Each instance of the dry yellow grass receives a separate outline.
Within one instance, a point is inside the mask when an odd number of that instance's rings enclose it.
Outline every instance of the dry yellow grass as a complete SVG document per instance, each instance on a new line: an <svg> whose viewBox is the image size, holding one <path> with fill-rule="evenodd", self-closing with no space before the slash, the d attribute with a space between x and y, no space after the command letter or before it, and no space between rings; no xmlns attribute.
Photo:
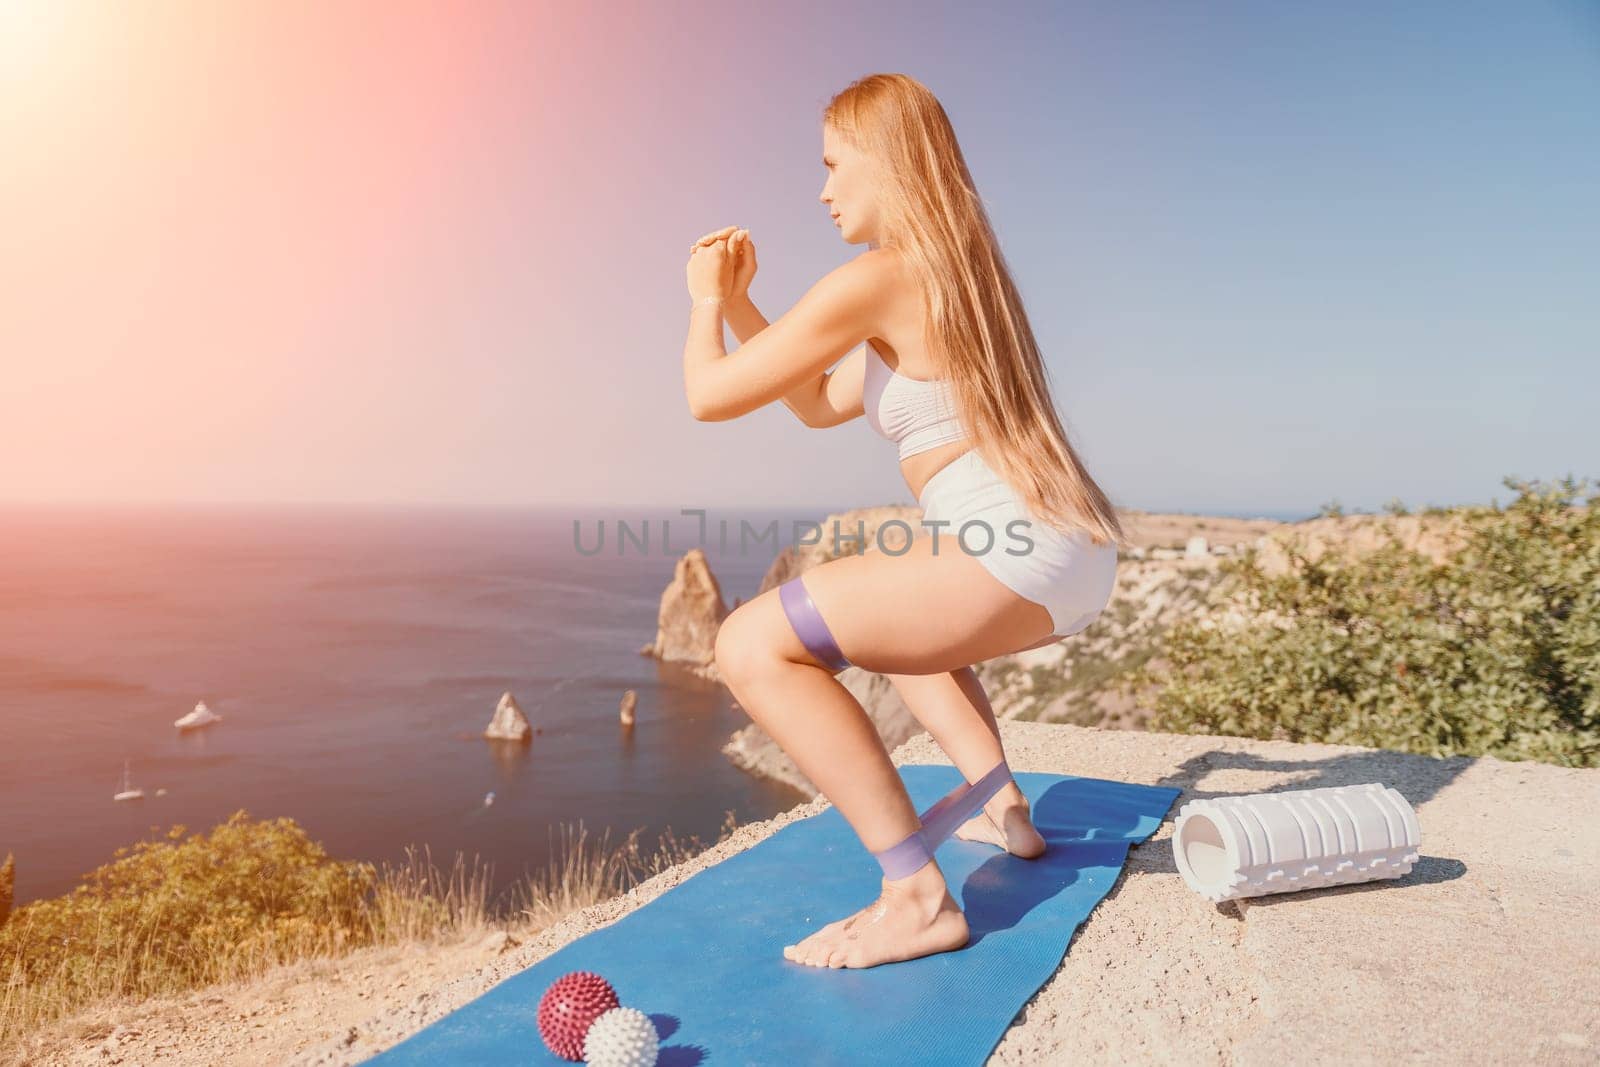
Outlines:
<svg viewBox="0 0 1600 1067"><path fill-rule="evenodd" d="M339 924L307 921L304 915L277 916L265 938L258 926L217 927L244 932L240 943L199 954L188 949L190 937L163 938L162 898L147 892L137 902L119 898L115 907L98 907L109 884L122 891L145 889L127 875L127 863L160 856L162 873L187 870L167 843L151 843L101 870L73 894L18 907L0 933L0 1063L35 1063L53 1048L77 1047L111 1030L109 1022L147 1000L259 977L281 966L307 960L335 960L375 946L462 944L503 929L519 937L530 935L573 912L614 896L708 848L695 836L682 843L667 829L653 855L641 854L638 829L612 847L609 830L594 838L580 821L576 828L562 824L548 864L490 899L490 868L458 854L446 870L435 863L428 849L407 849L404 864L379 866ZM62 920L91 917L97 928L66 935L77 947L50 945L55 955L44 965L21 952L39 947L41 931L59 938ZM211 839L195 838L183 845L217 851L222 830L250 831L237 817L214 830ZM321 856L312 866L325 880L336 871L340 878L365 865L343 865ZM256 841L268 833L281 853L286 819L255 825ZM164 886L171 900L217 889L214 885ZM730 810L715 845L737 828ZM207 901L210 913L227 902ZM124 924L123 931L104 928L112 922ZM262 876L258 864L249 868L254 878ZM122 863L116 878L104 875Z"/></svg>

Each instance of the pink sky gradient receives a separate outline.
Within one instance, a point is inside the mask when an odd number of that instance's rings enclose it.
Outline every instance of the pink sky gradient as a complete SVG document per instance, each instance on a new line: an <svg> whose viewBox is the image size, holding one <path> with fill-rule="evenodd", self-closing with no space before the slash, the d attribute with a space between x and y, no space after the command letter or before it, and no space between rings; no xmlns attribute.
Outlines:
<svg viewBox="0 0 1600 1067"><path fill-rule="evenodd" d="M780 5L359 2L0 0L0 503L301 503L816 508L911 502L888 445L860 420L819 433L776 404L729 423L695 423L682 396L686 245L728 223L750 227L759 253L755 303L774 320L826 272L862 250L842 243L822 204L820 111L831 95L864 73L901 70L923 80L945 103L1031 315L1073 443L1117 506L1151 508L1376 508L1393 495L1413 504L1487 502L1505 476L1582 475L1596 453L1585 400L1598 386L1592 301L1600 222L1589 203L1600 166L1590 9L1548 7L1519 19L1373 4L1364 12L1277 5L948 4L932 19L925 3Z"/></svg>
<svg viewBox="0 0 1600 1067"><path fill-rule="evenodd" d="M28 145L3 170L6 379L0 446L7 458L0 498L16 500L539 500L546 466L586 464L593 478L633 449L617 440L586 455L571 448L599 417L614 432L603 382L626 369L596 350L593 324L606 308L596 246L576 248L586 225L617 248L619 213L606 207L607 177L585 170L591 144L630 132L606 119L606 94L581 91L603 27L564 6L519 12L514 24L447 5L240 4L78 5L54 24L43 0L36 11L11 13L32 39L25 55L8 54L7 143ZM562 364L578 354L612 363L604 376ZM666 337L658 354L669 379L679 341ZM552 479L556 497L585 479Z"/></svg>

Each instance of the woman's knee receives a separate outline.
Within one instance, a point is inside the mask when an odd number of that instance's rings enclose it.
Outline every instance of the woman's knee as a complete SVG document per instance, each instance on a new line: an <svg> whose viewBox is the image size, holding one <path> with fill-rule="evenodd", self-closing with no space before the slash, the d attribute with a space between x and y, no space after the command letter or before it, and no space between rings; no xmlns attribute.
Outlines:
<svg viewBox="0 0 1600 1067"><path fill-rule="evenodd" d="M763 628L757 625L750 603L736 609L725 618L718 629L714 643L714 658L719 674L725 682L734 685L749 679L768 668L776 655L769 638L763 635Z"/></svg>

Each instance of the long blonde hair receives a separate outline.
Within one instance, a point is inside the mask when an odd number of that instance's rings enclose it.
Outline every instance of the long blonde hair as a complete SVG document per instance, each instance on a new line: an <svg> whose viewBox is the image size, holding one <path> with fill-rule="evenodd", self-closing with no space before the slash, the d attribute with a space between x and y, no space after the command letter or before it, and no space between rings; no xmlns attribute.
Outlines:
<svg viewBox="0 0 1600 1067"><path fill-rule="evenodd" d="M1058 417L1049 392L1049 378L1021 300L944 109L929 89L907 74L881 73L861 77L834 96L823 111L823 122L872 160L876 171L880 216L879 247L896 248L922 285L926 299L925 339L940 377L949 378L962 420L978 452L1023 498L1034 517L1059 528L1086 528L1095 544L1131 545L1112 505L1079 460Z"/></svg>

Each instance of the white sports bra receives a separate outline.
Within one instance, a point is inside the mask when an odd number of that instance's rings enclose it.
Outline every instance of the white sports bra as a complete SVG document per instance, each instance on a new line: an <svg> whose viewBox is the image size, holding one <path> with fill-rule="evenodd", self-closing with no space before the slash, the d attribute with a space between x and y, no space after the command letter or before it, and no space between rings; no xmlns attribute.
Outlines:
<svg viewBox="0 0 1600 1067"><path fill-rule="evenodd" d="M869 339L866 346L863 394L864 414L873 431L898 444L900 460L950 442L965 439L968 435L959 421L950 384L946 379L922 380L909 378L887 367Z"/></svg>

